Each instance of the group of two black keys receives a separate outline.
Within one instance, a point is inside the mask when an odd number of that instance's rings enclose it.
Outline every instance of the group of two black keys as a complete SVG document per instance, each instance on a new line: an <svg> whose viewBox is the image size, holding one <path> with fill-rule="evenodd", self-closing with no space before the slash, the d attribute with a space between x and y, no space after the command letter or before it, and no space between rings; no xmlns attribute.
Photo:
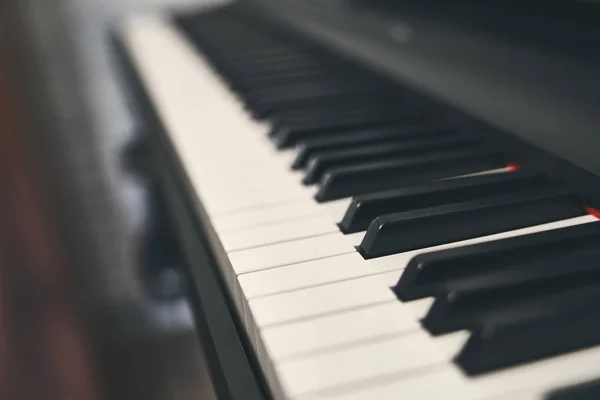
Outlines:
<svg viewBox="0 0 600 400"><path fill-rule="evenodd" d="M292 168L303 169L305 184L318 184L317 202L355 196L339 227L344 234L367 230L358 250L366 259L384 256L585 215L589 212L577 191L556 185L546 175L528 170L450 179L454 177L506 167L510 158L496 150L489 150L481 139L446 126L429 110L415 107L408 98L351 64L299 45L262 30L235 15L225 13L203 21L187 20L180 23L255 118L268 119L274 128L270 134L278 148L296 147L298 154ZM434 296L435 302L421 323L434 335L465 329L473 333L455 360L468 374L477 374L597 344L600 338L594 302L600 297L600 285L596 241L600 236L600 223L586 224L420 255L410 262L394 290L402 302Z"/></svg>

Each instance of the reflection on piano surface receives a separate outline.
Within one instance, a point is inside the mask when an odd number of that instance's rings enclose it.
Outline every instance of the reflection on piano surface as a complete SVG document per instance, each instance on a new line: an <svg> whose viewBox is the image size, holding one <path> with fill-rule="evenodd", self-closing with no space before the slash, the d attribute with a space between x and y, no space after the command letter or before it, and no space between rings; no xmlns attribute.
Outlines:
<svg viewBox="0 0 600 400"><path fill-rule="evenodd" d="M193 280L196 315L211 357L216 388L222 398L329 399L467 399L598 398L598 383L578 384L600 377L600 326L596 306L600 297L600 239L598 179L595 175L527 141L482 123L307 38L235 5L171 18L148 16L130 18L116 44L147 129L155 158Z"/></svg>

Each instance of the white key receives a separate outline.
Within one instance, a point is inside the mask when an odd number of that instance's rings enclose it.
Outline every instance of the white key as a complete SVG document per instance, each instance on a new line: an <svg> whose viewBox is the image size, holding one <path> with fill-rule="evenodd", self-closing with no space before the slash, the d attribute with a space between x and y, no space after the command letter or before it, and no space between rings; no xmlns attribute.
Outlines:
<svg viewBox="0 0 600 400"><path fill-rule="evenodd" d="M352 243L352 235L345 236L339 232L330 234L260 247L256 248L232 252L228 254L231 263L236 274L241 274L271 268L312 260L353 252L356 250L349 244Z"/></svg>
<svg viewBox="0 0 600 400"><path fill-rule="evenodd" d="M324 350L328 351L358 345L362 343L392 336L398 336L404 333L419 331L421 327L417 320L412 317L398 301L392 301L387 303L379 304L373 306L312 319L299 321L263 329L261 335L272 359L277 361L314 354Z"/></svg>
<svg viewBox="0 0 600 400"><path fill-rule="evenodd" d="M306 318L329 314L360 307L394 301L398 301L390 288L398 279L400 274L396 271L325 285L264 297L249 300L248 304L254 316L256 324L261 327L293 321Z"/></svg>
<svg viewBox="0 0 600 400"><path fill-rule="evenodd" d="M253 299L257 297L270 295L334 282L373 274L373 271L361 256L355 251L350 253L302 263L293 264L261 271L245 274L237 277L247 299Z"/></svg>
<svg viewBox="0 0 600 400"><path fill-rule="evenodd" d="M371 379L384 375L406 373L440 364L447 361L447 356L442 352L437 351L434 341L424 333L419 332L413 334L349 348L335 352L327 352L310 357L280 363L275 365L276 372L282 385L290 397L313 393L317 393L322 390L339 386L367 382Z"/></svg>
<svg viewBox="0 0 600 400"><path fill-rule="evenodd" d="M452 399L469 400L483 400L482 394L478 393L476 388L464 385L460 371L444 364L440 364L423 370L422 373L412 374L394 374L375 379L369 384L355 385L351 389L347 388L324 390L318 394L301 395L294 398L294 400L315 400L319 399L344 400L396 400L400 398L413 399L442 400Z"/></svg>
<svg viewBox="0 0 600 400"><path fill-rule="evenodd" d="M326 217L322 210L316 205L312 199L303 199L298 201L250 210L215 217L212 221L214 228L220 235L226 232L233 231L240 229L293 219L318 215Z"/></svg>
<svg viewBox="0 0 600 400"><path fill-rule="evenodd" d="M294 240L322 235L339 231L338 227L327 219L319 216L317 217L303 218L255 227L248 228L231 232L222 233L219 237L224 247L227 252L263 246L283 242L288 242Z"/></svg>
<svg viewBox="0 0 600 400"><path fill-rule="evenodd" d="M485 398L485 400L538 400L543 398L543 396L547 391L545 390L541 393L539 389L527 389L523 390L519 390L515 392L499 394L490 396Z"/></svg>
<svg viewBox="0 0 600 400"><path fill-rule="evenodd" d="M321 215L325 219L334 223L340 222L352 199L345 199L319 204L309 197L293 201L287 201L277 204L272 204L252 208L236 212L224 213L215 216L212 222L217 232L221 233L241 228L248 228L263 225L268 223L281 222L302 217ZM311 187L311 188L302 189L311 192L316 189Z"/></svg>
<svg viewBox="0 0 600 400"><path fill-rule="evenodd" d="M337 223L341 221L343 217L351 202L350 198L343 199L332 201L320 204L323 208L325 208L333 221Z"/></svg>
<svg viewBox="0 0 600 400"><path fill-rule="evenodd" d="M299 200L310 197L308 193L300 189L296 190L291 190L279 192L275 187L271 187L256 193L232 193L216 198L207 199L203 198L203 203L212 215L223 215L227 213L261 207L268 206L272 204L280 204L284 202L290 202Z"/></svg>

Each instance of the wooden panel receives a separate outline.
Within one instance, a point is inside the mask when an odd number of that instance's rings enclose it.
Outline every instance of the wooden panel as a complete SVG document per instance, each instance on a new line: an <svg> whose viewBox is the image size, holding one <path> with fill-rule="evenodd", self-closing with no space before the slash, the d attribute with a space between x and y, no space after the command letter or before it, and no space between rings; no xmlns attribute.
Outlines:
<svg viewBox="0 0 600 400"><path fill-rule="evenodd" d="M20 74L16 73L9 50L12 37L0 29L0 398L4 399L93 400L100 398L99 387L94 374L91 349L70 283L74 266L69 264L60 223L53 212L52 191L46 186L48 169L38 156L41 149L35 148L36 138L44 132L33 132L29 112L23 105L25 100L18 86Z"/></svg>

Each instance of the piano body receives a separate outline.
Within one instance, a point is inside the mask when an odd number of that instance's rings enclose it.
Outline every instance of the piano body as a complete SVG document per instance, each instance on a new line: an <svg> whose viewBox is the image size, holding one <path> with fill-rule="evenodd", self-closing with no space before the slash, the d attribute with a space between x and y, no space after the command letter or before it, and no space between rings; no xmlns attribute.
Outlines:
<svg viewBox="0 0 600 400"><path fill-rule="evenodd" d="M149 171L159 179L170 219L186 260L196 321L218 399L564 399L599 398L600 345L600 246L600 160L597 156L600 96L597 48L599 7L591 3L468 2L250 0L198 11L135 15L125 21L113 42L135 111L144 129Z"/></svg>

